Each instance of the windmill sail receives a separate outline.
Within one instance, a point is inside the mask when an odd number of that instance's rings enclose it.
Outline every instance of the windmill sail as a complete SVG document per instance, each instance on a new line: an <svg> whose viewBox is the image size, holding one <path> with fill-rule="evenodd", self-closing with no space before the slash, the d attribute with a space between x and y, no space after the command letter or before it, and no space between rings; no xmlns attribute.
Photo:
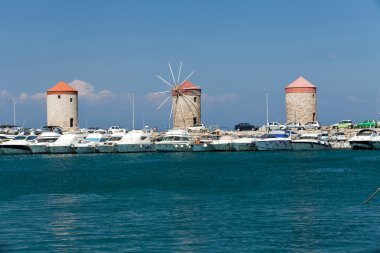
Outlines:
<svg viewBox="0 0 380 253"><path fill-rule="evenodd" d="M159 79L171 88L170 90L162 91L153 94L160 94L171 93L160 105L157 109L161 109L167 102L172 96L172 104L169 116L171 118L173 115L173 124L174 128L186 129L196 124L201 124L201 88L195 85L188 80L196 71L192 71L181 83L179 82L181 74L182 68L182 61L179 66L178 75L176 79L174 75L173 69L170 63L168 64L170 73L173 83L168 81L159 75L157 75L158 80Z"/></svg>

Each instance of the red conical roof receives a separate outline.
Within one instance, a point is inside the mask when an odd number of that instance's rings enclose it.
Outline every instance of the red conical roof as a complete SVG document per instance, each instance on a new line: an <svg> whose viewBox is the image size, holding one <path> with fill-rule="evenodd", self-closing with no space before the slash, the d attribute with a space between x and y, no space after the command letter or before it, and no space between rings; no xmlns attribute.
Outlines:
<svg viewBox="0 0 380 253"><path fill-rule="evenodd" d="M316 86L311 83L307 80L301 76L298 78L290 84L285 88L285 93L315 93L316 91Z"/></svg>
<svg viewBox="0 0 380 253"><path fill-rule="evenodd" d="M201 90L201 89L189 81L185 80L178 88L180 90Z"/></svg>
<svg viewBox="0 0 380 253"><path fill-rule="evenodd" d="M47 91L47 94L77 94L78 92L78 91L63 81L61 81Z"/></svg>
<svg viewBox="0 0 380 253"><path fill-rule="evenodd" d="M289 88L302 88L300 87L305 88L316 88L316 86L311 83L303 77L301 76L298 78L293 82L286 87Z"/></svg>

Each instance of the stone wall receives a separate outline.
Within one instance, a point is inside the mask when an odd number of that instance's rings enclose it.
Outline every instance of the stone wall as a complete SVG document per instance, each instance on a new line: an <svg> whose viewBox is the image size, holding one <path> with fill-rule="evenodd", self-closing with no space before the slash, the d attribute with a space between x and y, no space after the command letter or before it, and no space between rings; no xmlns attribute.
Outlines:
<svg viewBox="0 0 380 253"><path fill-rule="evenodd" d="M74 130L78 129L78 96L75 94L51 94L47 96L47 125L54 126L60 126L63 131L67 131ZM73 127L70 127L70 121L71 117L73 120Z"/></svg>
<svg viewBox="0 0 380 253"><path fill-rule="evenodd" d="M173 96L173 126L175 128L186 129L194 125L194 118L196 119L196 123L199 124L201 123L201 95L200 91L193 91L185 93L186 97L181 95Z"/></svg>
<svg viewBox="0 0 380 253"><path fill-rule="evenodd" d="M317 98L316 93L285 93L286 105L286 112L287 122L297 121L304 124L308 122L318 120L317 113Z"/></svg>

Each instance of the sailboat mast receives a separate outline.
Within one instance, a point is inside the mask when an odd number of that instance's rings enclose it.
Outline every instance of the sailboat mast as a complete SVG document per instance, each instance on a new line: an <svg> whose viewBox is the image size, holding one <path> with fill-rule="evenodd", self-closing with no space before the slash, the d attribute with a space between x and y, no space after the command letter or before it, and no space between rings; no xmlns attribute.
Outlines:
<svg viewBox="0 0 380 253"><path fill-rule="evenodd" d="M266 131L269 132L269 109L268 96L268 92L266 92Z"/></svg>

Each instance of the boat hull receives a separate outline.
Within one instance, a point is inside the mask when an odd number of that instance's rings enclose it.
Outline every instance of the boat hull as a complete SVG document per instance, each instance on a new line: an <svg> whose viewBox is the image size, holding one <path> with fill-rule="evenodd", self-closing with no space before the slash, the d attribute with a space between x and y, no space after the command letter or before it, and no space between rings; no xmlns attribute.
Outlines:
<svg viewBox="0 0 380 253"><path fill-rule="evenodd" d="M45 144L40 144L36 143L38 144L31 144L30 143L29 148L32 154L44 154L49 153L49 150L47 145Z"/></svg>
<svg viewBox="0 0 380 253"><path fill-rule="evenodd" d="M75 153L75 150L70 146L49 146L49 152L53 154L60 154Z"/></svg>
<svg viewBox="0 0 380 253"><path fill-rule="evenodd" d="M96 153L97 151L96 146L74 146L73 148L77 154Z"/></svg>
<svg viewBox="0 0 380 253"><path fill-rule="evenodd" d="M211 144L210 144L213 150L216 151L230 151L232 150L231 143L219 143L215 144L213 143Z"/></svg>
<svg viewBox="0 0 380 253"><path fill-rule="evenodd" d="M192 148L190 144L186 143L180 143L176 144L168 143L158 143L154 145L157 152L188 152L192 151Z"/></svg>
<svg viewBox="0 0 380 253"><path fill-rule="evenodd" d="M30 154L30 150L29 150L28 146L24 145L3 145L1 148L1 153L10 155L13 154Z"/></svg>
<svg viewBox="0 0 380 253"><path fill-rule="evenodd" d="M374 149L374 147L371 141L350 141L350 145L352 149L356 150L367 149Z"/></svg>
<svg viewBox="0 0 380 253"><path fill-rule="evenodd" d="M372 142L372 145L374 149L379 150L380 150L380 141L374 141L376 142Z"/></svg>
<svg viewBox="0 0 380 253"><path fill-rule="evenodd" d="M290 140L288 141L279 140L277 141L258 141L255 143L259 151L267 151L284 150L292 150L292 146Z"/></svg>
<svg viewBox="0 0 380 253"><path fill-rule="evenodd" d="M150 152L154 151L154 145L150 144L118 144L115 148L116 152L121 153L131 153L146 152Z"/></svg>
<svg viewBox="0 0 380 253"><path fill-rule="evenodd" d="M98 145L97 148L98 152L101 153L112 153L116 152L116 146L114 145Z"/></svg>
<svg viewBox="0 0 380 253"><path fill-rule="evenodd" d="M237 151L253 151L257 150L257 148L254 142L250 142L252 143L233 143L231 144L232 148L232 150Z"/></svg>
<svg viewBox="0 0 380 253"><path fill-rule="evenodd" d="M318 150L323 150L330 149L331 147L331 146L325 143L306 142L292 142L292 146L293 150L297 151L301 151Z"/></svg>
<svg viewBox="0 0 380 253"><path fill-rule="evenodd" d="M192 151L197 152L207 152L214 151L213 147L209 144L202 143L200 144L193 144L192 149Z"/></svg>

